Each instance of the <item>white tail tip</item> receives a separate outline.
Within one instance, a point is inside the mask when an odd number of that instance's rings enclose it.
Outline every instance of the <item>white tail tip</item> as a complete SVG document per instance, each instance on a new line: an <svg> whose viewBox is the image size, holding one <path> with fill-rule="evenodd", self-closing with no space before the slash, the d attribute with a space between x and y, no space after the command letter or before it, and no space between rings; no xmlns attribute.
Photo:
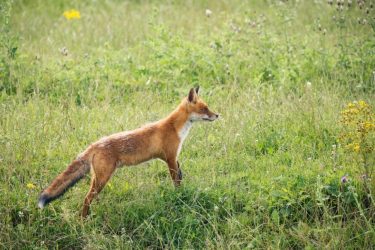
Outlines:
<svg viewBox="0 0 375 250"><path fill-rule="evenodd" d="M45 206L43 201L39 201L38 203L38 207L41 209L45 208L43 207Z"/></svg>

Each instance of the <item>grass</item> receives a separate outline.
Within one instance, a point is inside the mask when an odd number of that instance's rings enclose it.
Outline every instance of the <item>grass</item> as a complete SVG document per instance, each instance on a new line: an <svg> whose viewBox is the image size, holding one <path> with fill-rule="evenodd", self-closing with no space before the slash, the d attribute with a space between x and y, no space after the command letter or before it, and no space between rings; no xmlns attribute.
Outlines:
<svg viewBox="0 0 375 250"><path fill-rule="evenodd" d="M346 150L338 141L341 132L340 113L350 101L363 100L373 107L375 103L375 53L373 9L369 2L361 10L357 3L342 12L322 1L49 1L17 1L1 3L0 106L0 248L10 249L79 248L93 249L114 248L219 248L227 249L256 248L352 248L374 249L375 235L374 179L369 179L369 189L361 178L363 162L360 155ZM167 115L188 92L191 86L202 86L201 96L222 118L216 123L194 125L179 157L184 173L182 188L174 189L165 165L159 161L152 161L136 167L119 169L93 205L91 214L85 222L78 217L85 194L89 187L89 178L85 178L61 198L42 210L37 209L36 203L39 192L80 152L92 142L105 135L134 128ZM63 12L73 8L80 10L81 20L65 20ZM373 168L373 150L368 155L369 166ZM343 175L348 175L348 183L339 182ZM369 135L370 145L374 145L373 130ZM214 13L209 17L205 16L206 7ZM66 56L61 53L63 46L69 51Z"/></svg>

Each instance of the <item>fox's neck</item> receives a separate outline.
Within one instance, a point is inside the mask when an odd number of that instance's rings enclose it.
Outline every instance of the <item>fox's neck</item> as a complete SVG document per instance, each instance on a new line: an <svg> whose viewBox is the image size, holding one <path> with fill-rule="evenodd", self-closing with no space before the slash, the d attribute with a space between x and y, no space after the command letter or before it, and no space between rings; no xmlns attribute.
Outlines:
<svg viewBox="0 0 375 250"><path fill-rule="evenodd" d="M177 132L180 139L182 141L186 138L193 123L190 119L189 113L187 112L186 107L183 102L166 118L167 122L172 125L175 129L176 133Z"/></svg>

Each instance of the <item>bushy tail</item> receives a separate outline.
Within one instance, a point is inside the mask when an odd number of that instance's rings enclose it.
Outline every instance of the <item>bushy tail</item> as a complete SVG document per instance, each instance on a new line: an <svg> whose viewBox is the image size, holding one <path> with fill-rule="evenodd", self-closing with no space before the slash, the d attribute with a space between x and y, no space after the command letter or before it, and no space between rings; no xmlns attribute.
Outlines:
<svg viewBox="0 0 375 250"><path fill-rule="evenodd" d="M62 195L71 187L83 177L90 169L90 163L86 160L81 159L77 159L70 164L65 171L58 175L46 189L40 195L38 204L39 208L42 208L49 203L54 200L58 198Z"/></svg>

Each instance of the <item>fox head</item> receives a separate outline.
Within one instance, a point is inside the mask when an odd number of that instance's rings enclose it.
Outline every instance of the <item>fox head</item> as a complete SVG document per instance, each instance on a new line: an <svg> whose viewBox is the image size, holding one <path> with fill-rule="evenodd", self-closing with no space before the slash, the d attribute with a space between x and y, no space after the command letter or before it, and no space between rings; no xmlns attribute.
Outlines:
<svg viewBox="0 0 375 250"><path fill-rule="evenodd" d="M215 120L220 116L210 110L209 109L206 103L198 96L199 88L200 87L196 87L191 89L186 99L186 109L189 115L189 117L190 121L194 122L195 121L213 121Z"/></svg>

